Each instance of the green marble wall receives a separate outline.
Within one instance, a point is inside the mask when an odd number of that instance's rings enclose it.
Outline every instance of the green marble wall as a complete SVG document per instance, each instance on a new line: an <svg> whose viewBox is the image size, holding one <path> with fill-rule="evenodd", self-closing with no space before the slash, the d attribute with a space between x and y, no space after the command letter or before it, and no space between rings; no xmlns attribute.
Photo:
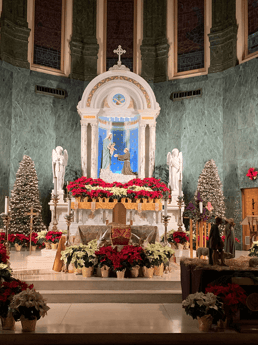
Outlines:
<svg viewBox="0 0 258 345"><path fill-rule="evenodd" d="M69 158L65 180L71 180L80 174L80 119L76 107L82 95L87 83L66 78L49 75L15 67L3 63L0 67L0 76L7 76L3 85L3 93L0 89L0 100L2 109L2 100L4 107L0 115L3 119L0 124L6 127L0 132L3 139L0 145L5 145L5 149L0 151L3 157L0 170L5 169L7 178L4 181L4 188L11 191L14 183L19 164L24 154L29 155L35 163L35 167L38 175L41 200L43 207L43 218L45 222L49 221L50 214L48 210L48 203L50 199L50 193L53 187L52 180L52 149L57 146L61 146L68 151ZM64 99L59 99L52 97L35 93L35 85L66 89L68 96ZM1 182L3 174L1 170Z"/></svg>

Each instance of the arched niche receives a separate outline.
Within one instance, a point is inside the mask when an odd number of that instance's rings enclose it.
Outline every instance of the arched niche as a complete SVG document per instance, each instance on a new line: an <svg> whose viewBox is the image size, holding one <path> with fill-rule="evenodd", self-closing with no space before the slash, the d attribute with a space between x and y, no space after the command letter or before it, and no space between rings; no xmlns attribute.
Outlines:
<svg viewBox="0 0 258 345"><path fill-rule="evenodd" d="M114 123L123 122L127 130L136 122L138 127L138 148L137 157L138 169L137 173L139 178L151 177L154 169L155 161L156 119L160 112L160 108L157 102L153 91L147 82L140 76L132 72L124 66L114 65L109 71L99 75L90 82L84 91L81 101L77 104L77 109L81 119L81 164L83 176L97 178L99 167L99 127L111 131Z"/></svg>

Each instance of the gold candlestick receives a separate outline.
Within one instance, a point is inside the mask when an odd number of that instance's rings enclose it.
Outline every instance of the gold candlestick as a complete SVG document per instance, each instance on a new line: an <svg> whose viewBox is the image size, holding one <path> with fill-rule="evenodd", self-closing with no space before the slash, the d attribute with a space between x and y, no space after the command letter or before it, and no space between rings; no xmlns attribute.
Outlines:
<svg viewBox="0 0 258 345"><path fill-rule="evenodd" d="M171 217L172 216L168 216L162 215L162 219L165 227L164 238L164 246L167 246L168 245L167 236L167 227L169 220Z"/></svg>
<svg viewBox="0 0 258 345"><path fill-rule="evenodd" d="M57 194L52 194L52 199L54 206L54 211L53 224L52 231L58 231L57 227L58 223L56 215L56 211L59 198Z"/></svg>
<svg viewBox="0 0 258 345"><path fill-rule="evenodd" d="M183 198L182 196L178 196L177 205L178 203L179 210L178 225L177 223L178 227L178 231L182 231L183 222L182 221L181 210L183 203Z"/></svg>
<svg viewBox="0 0 258 345"><path fill-rule="evenodd" d="M8 255L10 254L9 249L9 241L8 236L9 238L8 234L9 222L10 222L9 211L8 214L4 213L1 213L1 216L3 220L5 231L5 240L4 244L6 248L7 254Z"/></svg>
<svg viewBox="0 0 258 345"><path fill-rule="evenodd" d="M71 223L74 219L74 214L72 210L70 213L71 214L65 215L64 219L65 218L67 225L67 239L65 243L66 248L67 247L71 245L70 238L70 225Z"/></svg>

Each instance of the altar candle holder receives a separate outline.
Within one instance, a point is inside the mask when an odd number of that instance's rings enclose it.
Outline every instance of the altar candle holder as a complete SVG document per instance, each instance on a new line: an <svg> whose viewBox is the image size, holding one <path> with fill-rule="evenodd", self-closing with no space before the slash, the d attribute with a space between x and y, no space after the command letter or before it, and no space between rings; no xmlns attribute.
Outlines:
<svg viewBox="0 0 258 345"><path fill-rule="evenodd" d="M178 204L179 211L178 224L177 222L178 227L178 231L182 231L182 226L183 226L181 214L181 210L183 203L183 196L178 196L177 204Z"/></svg>
<svg viewBox="0 0 258 345"><path fill-rule="evenodd" d="M57 206L59 198L57 194L52 194L52 199L54 206L54 211L53 224L52 231L58 231L57 227L58 223L57 218Z"/></svg>
<svg viewBox="0 0 258 345"><path fill-rule="evenodd" d="M8 234L10 218L9 216L9 212L7 213L1 213L1 216L4 224L5 232L5 240L4 244L6 248L7 254L8 255L10 254L9 249L9 241L8 236L9 238Z"/></svg>
<svg viewBox="0 0 258 345"><path fill-rule="evenodd" d="M165 229L164 236L164 240L163 245L166 246L168 245L167 236L167 227L169 220L172 217L170 216L162 215L162 219L164 224Z"/></svg>
<svg viewBox="0 0 258 345"><path fill-rule="evenodd" d="M72 210L71 210L69 214L65 215L65 219L67 224L67 239L65 243L65 246L68 247L71 245L70 238L70 226L72 221L73 223L74 218L74 214Z"/></svg>

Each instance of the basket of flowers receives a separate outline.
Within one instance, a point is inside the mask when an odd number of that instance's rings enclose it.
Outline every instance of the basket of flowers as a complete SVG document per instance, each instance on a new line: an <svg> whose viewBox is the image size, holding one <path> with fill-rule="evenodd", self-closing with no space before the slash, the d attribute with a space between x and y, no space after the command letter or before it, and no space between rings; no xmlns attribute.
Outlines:
<svg viewBox="0 0 258 345"><path fill-rule="evenodd" d="M188 297L182 302L182 306L185 310L186 314L191 316L193 319L197 319L199 324L199 330L206 332L211 328L212 323L224 318L224 313L223 304L219 297L210 292L205 294L202 292L196 292L198 293L188 295Z"/></svg>
<svg viewBox="0 0 258 345"><path fill-rule="evenodd" d="M15 321L11 312L10 311L10 305L12 300L15 295L27 289L32 289L34 285L27 285L26 283L16 279L11 280L13 281L7 282L3 282L0 288L0 315L2 324L2 328L6 330L12 330L14 329Z"/></svg>
<svg viewBox="0 0 258 345"><path fill-rule="evenodd" d="M46 241L51 244L52 249L55 250L56 250L60 239L61 239L63 233L60 231L48 231L45 238L46 238Z"/></svg>
<svg viewBox="0 0 258 345"><path fill-rule="evenodd" d="M35 291L36 290L28 288L14 296L10 304L10 309L12 313L14 318L16 321L21 320L22 328L23 332L35 332L36 323L40 318L45 316L50 308L46 305L45 301L40 293Z"/></svg>
<svg viewBox="0 0 258 345"><path fill-rule="evenodd" d="M174 232L172 236L173 236L174 241L177 245L178 249L182 250L183 249L183 245L187 242L189 242L189 238L186 233L186 232L181 231L178 231Z"/></svg>
<svg viewBox="0 0 258 345"><path fill-rule="evenodd" d="M22 246L28 243L28 237L23 234L16 234L14 240L14 244L16 251L21 251Z"/></svg>

